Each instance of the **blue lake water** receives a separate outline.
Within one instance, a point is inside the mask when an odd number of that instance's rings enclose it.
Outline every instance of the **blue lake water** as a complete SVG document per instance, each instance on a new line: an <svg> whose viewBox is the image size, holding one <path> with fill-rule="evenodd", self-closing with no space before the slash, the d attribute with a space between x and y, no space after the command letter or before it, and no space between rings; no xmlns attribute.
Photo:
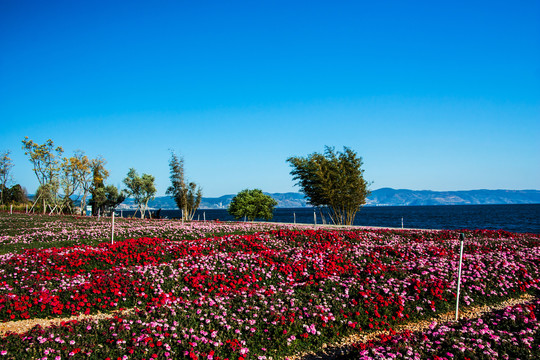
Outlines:
<svg viewBox="0 0 540 360"><path fill-rule="evenodd" d="M408 228L433 229L489 229L496 230L500 229L512 232L533 233L540 234L540 204L521 204L517 205L456 205L434 206L397 206L375 207L363 207L356 215L354 225L367 226L392 227L401 228L403 218L403 227ZM296 223L314 224L314 208L275 208L273 222L293 223L296 218ZM195 220L209 220L234 221L233 217L228 214L226 209L201 209L196 211ZM162 210L160 214L162 218L180 218L180 210ZM316 215L318 224L323 223L318 209ZM123 211L124 216L134 212ZM325 221L329 221L327 216Z"/></svg>

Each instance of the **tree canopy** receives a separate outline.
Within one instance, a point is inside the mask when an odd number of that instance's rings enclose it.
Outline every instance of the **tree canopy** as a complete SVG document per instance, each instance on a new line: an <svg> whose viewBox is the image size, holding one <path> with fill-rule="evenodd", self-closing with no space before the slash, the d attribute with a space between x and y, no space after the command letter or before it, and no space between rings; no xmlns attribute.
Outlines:
<svg viewBox="0 0 540 360"><path fill-rule="evenodd" d="M171 186L168 187L166 194L171 196L174 199L177 206L182 212L183 220L192 220L196 211L200 204L202 197L202 190L193 182L189 182L185 179L183 166L184 162L183 158L179 157L173 152L171 152L171 158L169 163L170 167L170 174Z"/></svg>
<svg viewBox="0 0 540 360"><path fill-rule="evenodd" d="M81 166L80 172L83 189L84 192L84 186L88 186L88 181L92 180L89 186L89 193L93 196L89 202L92 207L92 214L97 215L106 211L105 207L109 207L106 193L105 180L108 178L109 174L105 167L106 161L104 158L100 157L90 160L84 159L84 156L81 155L77 161ZM115 186L116 193L118 191Z"/></svg>
<svg viewBox="0 0 540 360"><path fill-rule="evenodd" d="M258 218L267 220L271 220L273 217L273 210L277 203L278 202L268 195L266 195L259 189L252 189L254 190L245 189L237 194L232 200L228 208L228 212L237 219L246 218L251 221L252 221Z"/></svg>
<svg viewBox="0 0 540 360"><path fill-rule="evenodd" d="M20 184L16 184L10 188L5 188L5 190L4 203L23 204L28 202L28 198L27 194L26 189L21 186Z"/></svg>
<svg viewBox="0 0 540 360"><path fill-rule="evenodd" d="M64 151L62 147L55 147L53 140L49 139L43 144L39 145L27 137L22 141L25 154L29 156L29 161L32 163L34 172L40 185L50 184L56 181L61 167L61 157Z"/></svg>
<svg viewBox="0 0 540 360"><path fill-rule="evenodd" d="M11 171L14 165L10 156L11 151L8 150L0 154L0 204L10 201L5 198L8 196L5 196L8 189L7 186L11 178Z"/></svg>
<svg viewBox="0 0 540 360"><path fill-rule="evenodd" d="M132 196L134 200L138 207L133 216L134 216L139 209L141 212L141 218L144 218L146 209L147 207L148 201L153 199L157 190L156 189L154 183L155 178L151 175L147 174L143 174L139 177L135 169L130 168L126 178L124 179L124 183L128 189L127 192L128 196Z"/></svg>
<svg viewBox="0 0 540 360"><path fill-rule="evenodd" d="M45 212L46 206L50 206L51 213L56 210L59 211L59 198L58 194L60 186L60 176L61 172L63 148L59 146L55 147L54 143L50 138L43 144L37 144L27 137L22 142L25 155L29 156L29 160L33 166L33 170L39 183L39 187L37 193L42 196L36 198L35 203L41 198L43 202L43 211Z"/></svg>
<svg viewBox="0 0 540 360"><path fill-rule="evenodd" d="M121 203L125 200L125 194L123 190L119 192L116 186L112 185L108 185L106 186L102 185L93 190L92 194L92 198L89 202L93 207L95 212L97 213L97 209L103 209L102 213L104 214L104 211L113 210Z"/></svg>
<svg viewBox="0 0 540 360"><path fill-rule="evenodd" d="M81 215L85 213L86 199L91 190L94 176L93 175L93 167L95 163L101 161L105 162L101 157L91 160L85 155L83 151L77 150L71 160L75 165L74 170L78 181L81 194L80 207Z"/></svg>
<svg viewBox="0 0 540 360"><path fill-rule="evenodd" d="M293 168L291 174L307 198L310 204L317 207L327 207L331 220L334 224L343 224L352 225L356 213L365 202L367 197L370 193L367 188L368 184L363 177L362 158L349 148L345 146L343 152L335 152L334 148L326 146L324 154L316 153L311 154L306 157L291 157L286 160Z"/></svg>

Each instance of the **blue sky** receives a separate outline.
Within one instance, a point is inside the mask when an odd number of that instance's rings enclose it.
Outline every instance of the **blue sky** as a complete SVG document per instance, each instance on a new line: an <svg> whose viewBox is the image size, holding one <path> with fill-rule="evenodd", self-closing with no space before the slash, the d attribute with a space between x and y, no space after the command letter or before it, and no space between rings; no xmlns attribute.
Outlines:
<svg viewBox="0 0 540 360"><path fill-rule="evenodd" d="M32 193L38 184L20 145L25 136L41 144L50 138L70 155L79 148L91 157L104 156L111 175L107 182L119 186L130 168L154 175L160 196L169 184L169 148L185 158L186 177L202 186L205 197L232 194L249 187L269 192L297 191L286 158L324 151L324 145L353 148L364 160L365 176L374 189L383 187L442 190L495 189L540 189L540 2L536 1L376 1L363 2L271 1L247 2L227 1L157 1L153 2L49 1L2 0L0 6L0 151L11 150L14 163L13 178Z"/></svg>

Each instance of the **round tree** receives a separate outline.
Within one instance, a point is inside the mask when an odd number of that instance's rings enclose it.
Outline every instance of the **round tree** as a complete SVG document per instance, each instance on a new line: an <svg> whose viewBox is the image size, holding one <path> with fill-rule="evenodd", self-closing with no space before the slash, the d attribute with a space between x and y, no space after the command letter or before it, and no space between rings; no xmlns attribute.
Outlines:
<svg viewBox="0 0 540 360"><path fill-rule="evenodd" d="M343 152L335 152L334 148L326 146L324 154L314 153L306 157L291 157L287 160L293 168L291 172L293 179L297 180L302 192L306 195L310 204L317 207L327 207L333 224L341 224L352 225L357 212L366 201L366 197L370 194L367 181L363 177L362 158L349 148L345 146Z"/></svg>
<svg viewBox="0 0 540 360"><path fill-rule="evenodd" d="M237 219L246 218L251 221L255 219L260 219L271 220L273 216L273 210L277 203L273 198L268 195L266 195L259 189L255 189L251 190L247 189L238 193L232 200L228 208L228 212Z"/></svg>

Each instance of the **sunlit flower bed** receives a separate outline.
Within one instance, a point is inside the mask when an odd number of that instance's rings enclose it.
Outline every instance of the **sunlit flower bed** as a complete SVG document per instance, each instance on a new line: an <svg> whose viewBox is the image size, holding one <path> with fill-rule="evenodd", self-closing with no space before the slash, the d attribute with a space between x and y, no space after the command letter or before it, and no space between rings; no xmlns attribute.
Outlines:
<svg viewBox="0 0 540 360"><path fill-rule="evenodd" d="M11 216L0 212L0 231L0 245L7 244L22 244L62 242L81 243L96 239L109 239L111 235L111 228L112 222L111 218L81 217L15 214ZM260 223L205 221L184 222L177 220L146 220L123 218L116 218L114 232L117 239L144 237L155 237L173 239L197 238L206 237L216 234L225 234L239 232L251 232L275 229L284 225Z"/></svg>
<svg viewBox="0 0 540 360"><path fill-rule="evenodd" d="M278 230L248 235L229 235L220 237L177 241L155 238L130 239L113 244L103 243L97 246L78 245L70 247L33 250L0 256L0 320L4 321L108 312L126 308L136 308L134 313L110 320L73 322L51 329L35 329L24 335L7 335L0 345L0 354L10 358L76 358L147 359L156 358L253 359L276 358L319 347L349 334L390 328L395 324L427 318L454 309L455 303L459 243L457 231L309 231ZM467 233L461 293L462 305L494 303L540 289L540 241L537 235L485 231Z"/></svg>
<svg viewBox="0 0 540 360"><path fill-rule="evenodd" d="M532 302L489 313L479 318L462 320L457 323L438 324L434 322L426 332L412 332L408 331L390 336L380 336L378 340L353 345L355 349L348 357L360 360L389 359L438 359L442 360L459 359L540 359L540 299Z"/></svg>

